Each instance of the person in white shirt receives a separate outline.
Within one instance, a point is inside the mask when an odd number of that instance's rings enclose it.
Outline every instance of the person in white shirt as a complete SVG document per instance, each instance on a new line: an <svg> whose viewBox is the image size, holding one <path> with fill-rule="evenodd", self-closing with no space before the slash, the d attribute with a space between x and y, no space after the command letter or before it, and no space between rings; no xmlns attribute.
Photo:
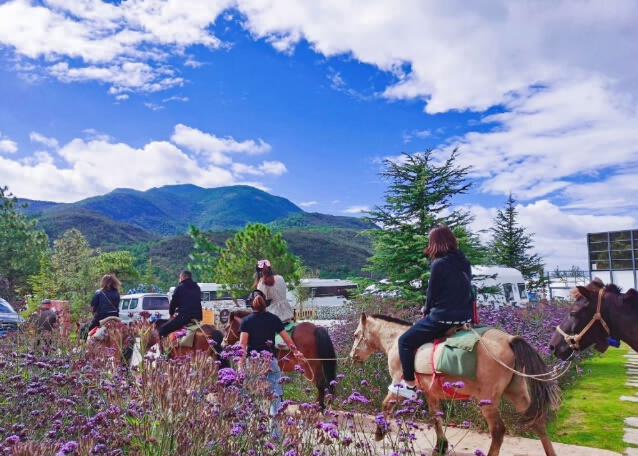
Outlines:
<svg viewBox="0 0 638 456"><path fill-rule="evenodd" d="M281 275L274 275L271 268L270 260L264 259L257 262L256 269L256 280L253 287L263 292L266 298L266 302L269 303L267 311L277 315L284 324L289 323L294 317L294 312L287 299L287 285L284 279Z"/></svg>

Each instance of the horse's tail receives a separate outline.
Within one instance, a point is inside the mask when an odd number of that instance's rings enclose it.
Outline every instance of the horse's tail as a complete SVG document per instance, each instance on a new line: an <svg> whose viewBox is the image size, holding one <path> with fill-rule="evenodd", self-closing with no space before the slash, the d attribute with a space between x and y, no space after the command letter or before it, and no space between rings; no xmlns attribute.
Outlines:
<svg viewBox="0 0 638 456"><path fill-rule="evenodd" d="M530 378L527 382L530 393L531 402L528 408L522 414L522 424L531 424L540 419L544 419L547 412L559 404L560 398L558 385L555 380L547 381ZM544 360L526 340L519 336L514 336L510 342L510 346L516 356L515 369L528 375L539 375L548 373L549 369ZM545 379L549 376L544 376L540 379Z"/></svg>
<svg viewBox="0 0 638 456"><path fill-rule="evenodd" d="M318 388L324 390L327 388L330 394L334 395L334 385L330 383L336 379L336 372L337 366L336 353L332 341L326 328L319 326L317 326L315 330L315 336L318 358L321 359L323 375L318 384Z"/></svg>

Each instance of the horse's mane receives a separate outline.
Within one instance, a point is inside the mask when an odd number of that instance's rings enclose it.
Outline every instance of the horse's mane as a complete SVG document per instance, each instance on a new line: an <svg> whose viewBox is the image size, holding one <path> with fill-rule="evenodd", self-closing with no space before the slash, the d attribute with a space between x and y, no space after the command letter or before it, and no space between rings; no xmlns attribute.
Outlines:
<svg viewBox="0 0 638 456"><path fill-rule="evenodd" d="M252 313L253 313L252 310L233 310L230 314L234 317L238 317L243 318Z"/></svg>
<svg viewBox="0 0 638 456"><path fill-rule="evenodd" d="M597 277L584 287L593 292L597 293L601 288L605 290L605 292L612 293L618 295L622 294L622 289L618 286L616 284L610 283L606 285L602 282L602 280ZM575 299L581 298L582 294L579 292L578 288L571 289L571 296Z"/></svg>
<svg viewBox="0 0 638 456"><path fill-rule="evenodd" d="M369 316L376 319L380 319L389 322L399 324L405 326L412 326L412 323L393 317L385 315L379 314L374 314Z"/></svg>

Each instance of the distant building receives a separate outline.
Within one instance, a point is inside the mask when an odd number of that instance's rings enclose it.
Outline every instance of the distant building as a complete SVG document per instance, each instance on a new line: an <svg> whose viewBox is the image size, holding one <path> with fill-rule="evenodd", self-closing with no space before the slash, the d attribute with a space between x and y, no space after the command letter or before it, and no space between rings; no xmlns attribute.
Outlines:
<svg viewBox="0 0 638 456"><path fill-rule="evenodd" d="M619 231L587 234L589 262L589 270L591 277L598 277L605 283L612 282L626 290L630 288L638 289L638 230Z"/></svg>

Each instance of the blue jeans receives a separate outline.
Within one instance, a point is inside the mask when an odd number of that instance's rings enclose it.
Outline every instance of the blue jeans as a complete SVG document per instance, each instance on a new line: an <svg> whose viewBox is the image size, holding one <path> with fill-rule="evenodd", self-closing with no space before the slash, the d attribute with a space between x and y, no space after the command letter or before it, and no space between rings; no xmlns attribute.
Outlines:
<svg viewBox="0 0 638 456"><path fill-rule="evenodd" d="M282 402L281 399L283 392L282 386L280 382L281 376L281 371L276 356L272 361L269 373L267 373L266 377L270 384L270 392L276 396L276 397L271 404L270 409L270 415L274 416Z"/></svg>
<svg viewBox="0 0 638 456"><path fill-rule="evenodd" d="M427 316L415 323L402 334L399 338L398 344L399 348L399 354L403 371L403 376L406 381L415 381L415 352L420 346L443 336L453 325L436 322Z"/></svg>

